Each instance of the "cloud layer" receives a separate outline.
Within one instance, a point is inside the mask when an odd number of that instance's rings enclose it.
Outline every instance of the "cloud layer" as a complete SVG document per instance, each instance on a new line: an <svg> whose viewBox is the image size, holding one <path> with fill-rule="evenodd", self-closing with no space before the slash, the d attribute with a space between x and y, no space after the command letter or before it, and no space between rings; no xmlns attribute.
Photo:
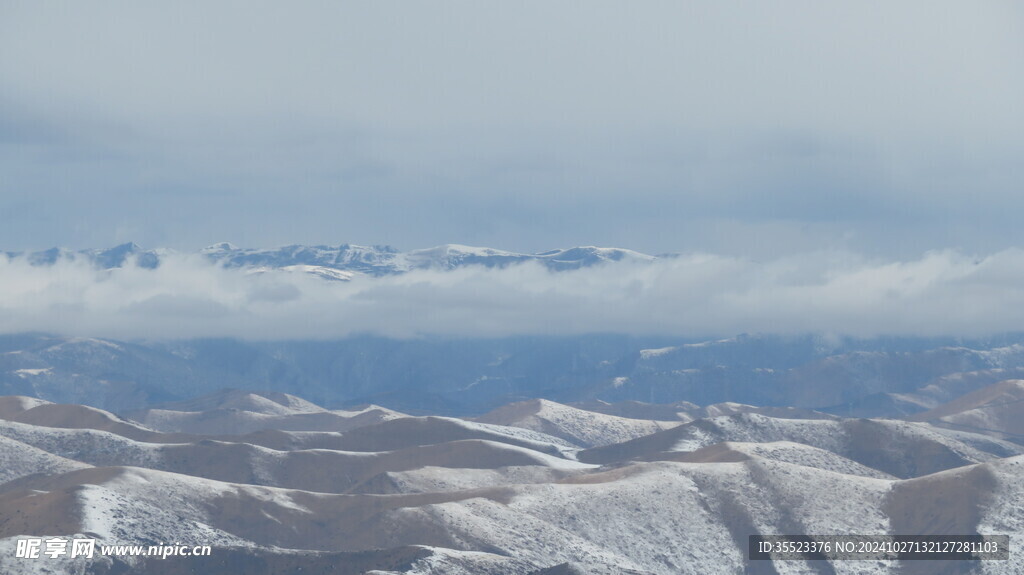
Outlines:
<svg viewBox="0 0 1024 575"><path fill-rule="evenodd" d="M402 338L422 335L497 336L520 334L576 334L602 332L690 337L726 336L741 333L792 333L813 332L859 336L890 335L940 335L973 336L1021 330L1024 325L1024 250L1008 250L977 258L951 251L933 252L909 261L878 261L849 253L821 252L767 261L699 254L642 263L616 263L565 272L553 272L531 263L500 269L469 267L448 271L418 271L380 278L358 277L352 282L331 282L300 272L224 269L196 256L168 255L156 270L133 266L99 271L82 262L64 261L50 267L35 267L20 259L0 258L0 332L37 331L128 339L158 339L221 336L255 339L334 338L365 332Z"/></svg>

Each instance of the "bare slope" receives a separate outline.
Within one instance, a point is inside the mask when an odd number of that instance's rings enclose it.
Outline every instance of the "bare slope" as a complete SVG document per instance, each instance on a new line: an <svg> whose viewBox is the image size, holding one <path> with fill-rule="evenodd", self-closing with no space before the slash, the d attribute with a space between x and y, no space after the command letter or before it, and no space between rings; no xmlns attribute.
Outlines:
<svg viewBox="0 0 1024 575"><path fill-rule="evenodd" d="M128 417L161 432L213 435L241 435L269 429L299 431L343 431L404 416L396 411L371 405L359 410L327 410L313 403L289 394L273 392L256 392L228 389L194 399L158 405L128 413Z"/></svg>
<svg viewBox="0 0 1024 575"><path fill-rule="evenodd" d="M143 441L158 438L159 433L131 421L126 420L106 411L84 405L44 403L5 418L11 421L42 426L73 429L92 429L111 432L126 437Z"/></svg>
<svg viewBox="0 0 1024 575"><path fill-rule="evenodd" d="M665 453L694 451L721 442L757 442L790 441L823 449L891 475L907 478L1024 452L1021 447L977 435L961 434L968 442L927 425L889 420L800 420L778 419L755 414L743 414L699 420L652 435L619 444L585 450L577 454L580 461L603 464L636 459L658 460L666 458Z"/></svg>
<svg viewBox="0 0 1024 575"><path fill-rule="evenodd" d="M224 481L337 493L341 493L382 474L431 467L499 470L511 467L542 467L563 470L562 475L587 469L593 466L561 458L525 447L481 439L467 439L433 444L417 445L393 451L361 452L316 449L280 451L244 443L203 440L194 443L162 444L135 441L108 432L49 428L11 422L0 422L0 461L8 461L7 480L34 473L63 471L87 465L104 466L135 466Z"/></svg>
<svg viewBox="0 0 1024 575"><path fill-rule="evenodd" d="M209 435L242 435L265 430L314 431L334 431L341 432L365 425L370 425L403 416L397 412L376 407L372 407L360 412L327 411L288 413L269 413L233 408L217 408L205 411L176 411L165 409L154 409L132 412L130 416L148 427L167 433L185 433Z"/></svg>
<svg viewBox="0 0 1024 575"><path fill-rule="evenodd" d="M195 398L181 401L159 404L151 407L155 409L190 412L209 411L219 409L235 409L270 415L287 415L299 413L315 413L327 410L313 403L293 395L278 392L266 391L249 391L234 389L225 389L216 392Z"/></svg>
<svg viewBox="0 0 1024 575"><path fill-rule="evenodd" d="M954 428L983 433L991 433L1020 440L1024 438L1024 380L1017 379L999 382L967 394L928 411L909 417L910 421L923 421L947 425Z"/></svg>

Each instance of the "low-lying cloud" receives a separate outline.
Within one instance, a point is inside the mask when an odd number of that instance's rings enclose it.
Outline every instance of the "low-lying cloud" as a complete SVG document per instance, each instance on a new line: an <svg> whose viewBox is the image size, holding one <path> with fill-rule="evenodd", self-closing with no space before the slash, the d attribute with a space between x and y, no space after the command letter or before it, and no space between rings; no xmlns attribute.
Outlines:
<svg viewBox="0 0 1024 575"><path fill-rule="evenodd" d="M847 253L815 253L766 261L702 254L660 259L652 263L618 263L558 273L531 262L501 269L466 267L451 271L425 270L378 278L357 276L352 282L329 281L301 272L225 269L197 256L167 255L157 270L133 266L99 271L85 262L62 261L52 266L33 266L21 258L0 258L0 332L38 331L128 339L164 339L202 337L235 337L251 339L336 338L365 332L393 337L608 333L709 337L748 333L825 333L858 336L893 335L983 335L1021 330L1024 325L1024 250L1012 249L977 258L953 251L931 252L910 261L881 261Z"/></svg>

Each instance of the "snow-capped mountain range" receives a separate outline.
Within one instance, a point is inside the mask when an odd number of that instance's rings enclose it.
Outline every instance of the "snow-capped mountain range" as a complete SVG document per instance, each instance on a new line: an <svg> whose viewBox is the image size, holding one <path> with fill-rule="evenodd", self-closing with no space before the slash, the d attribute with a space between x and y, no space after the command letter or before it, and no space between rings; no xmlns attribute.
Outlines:
<svg viewBox="0 0 1024 575"><path fill-rule="evenodd" d="M534 254L520 253L489 248L451 244L402 252L390 246L366 246L347 244L336 246L316 246L292 245L267 249L243 248L224 242L203 248L199 253L211 261L227 267L262 269L284 269L308 272L328 279L347 280L354 274L377 276L397 274L419 269L433 269L448 270L470 265L500 267L532 261L555 271L572 270L604 263L625 261L642 262L655 261L657 257L626 249L587 246L553 250ZM145 249L134 243L127 243L110 248L78 250L59 248L33 252L4 252L8 258L24 257L34 265L51 265L63 260L86 260L103 269L123 266L132 259L141 267L152 268L159 266L162 258L175 252L169 249Z"/></svg>

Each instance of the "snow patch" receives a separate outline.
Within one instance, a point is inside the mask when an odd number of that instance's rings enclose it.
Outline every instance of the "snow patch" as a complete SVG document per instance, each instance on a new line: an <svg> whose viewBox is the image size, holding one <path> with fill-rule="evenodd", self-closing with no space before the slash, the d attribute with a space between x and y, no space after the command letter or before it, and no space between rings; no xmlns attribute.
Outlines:
<svg viewBox="0 0 1024 575"><path fill-rule="evenodd" d="M677 350L677 347L663 347L665 348L649 349L645 349L640 351L640 355L641 359L645 360L664 355L672 352Z"/></svg>
<svg viewBox="0 0 1024 575"><path fill-rule="evenodd" d="M14 373L20 377L24 378L27 376L37 376L45 374L49 375L52 371L53 367L46 367L48 368L43 368L27 369L29 368L15 370Z"/></svg>

